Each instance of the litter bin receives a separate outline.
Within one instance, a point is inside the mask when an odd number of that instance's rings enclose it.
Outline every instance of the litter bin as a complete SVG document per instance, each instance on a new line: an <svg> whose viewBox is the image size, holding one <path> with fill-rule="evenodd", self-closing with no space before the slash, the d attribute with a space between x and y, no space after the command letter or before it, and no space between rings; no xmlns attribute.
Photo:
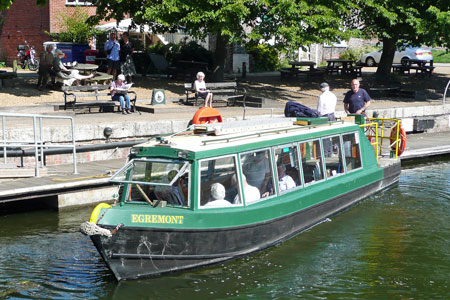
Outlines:
<svg viewBox="0 0 450 300"><path fill-rule="evenodd" d="M86 49L85 51L84 49L85 59L85 63L90 64L94 64L98 54L98 51L96 50Z"/></svg>

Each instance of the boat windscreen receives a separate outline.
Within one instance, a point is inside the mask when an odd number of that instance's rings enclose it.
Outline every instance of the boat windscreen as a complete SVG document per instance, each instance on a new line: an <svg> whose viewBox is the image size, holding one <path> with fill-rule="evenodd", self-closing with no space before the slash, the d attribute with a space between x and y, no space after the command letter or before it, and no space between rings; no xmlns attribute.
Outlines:
<svg viewBox="0 0 450 300"><path fill-rule="evenodd" d="M173 184L177 179L185 173L188 167L189 163L184 161L174 160L152 160L134 159L129 162L111 177L110 181L117 183L128 183L146 185L169 186Z"/></svg>

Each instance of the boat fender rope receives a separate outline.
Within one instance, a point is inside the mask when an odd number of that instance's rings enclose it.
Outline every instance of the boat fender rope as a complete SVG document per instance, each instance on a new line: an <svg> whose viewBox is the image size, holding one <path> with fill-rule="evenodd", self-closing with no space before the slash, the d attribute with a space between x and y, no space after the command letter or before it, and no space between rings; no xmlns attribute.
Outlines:
<svg viewBox="0 0 450 300"><path fill-rule="evenodd" d="M80 229L81 233L82 233L89 236L95 235L99 235L108 237L112 237L112 232L109 230L101 227L95 224L88 221L86 221L80 225ZM116 227L117 228L113 230L115 230L118 228Z"/></svg>

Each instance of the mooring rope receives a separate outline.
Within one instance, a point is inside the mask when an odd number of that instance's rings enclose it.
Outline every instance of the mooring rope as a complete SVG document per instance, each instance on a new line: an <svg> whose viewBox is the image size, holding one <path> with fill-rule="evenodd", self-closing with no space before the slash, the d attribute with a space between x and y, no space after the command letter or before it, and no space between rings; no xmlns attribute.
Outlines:
<svg viewBox="0 0 450 300"><path fill-rule="evenodd" d="M113 236L112 235L111 231L107 229L101 227L95 224L88 221L86 221L80 225L80 229L81 233L82 233L89 236L95 235L99 235L109 237Z"/></svg>

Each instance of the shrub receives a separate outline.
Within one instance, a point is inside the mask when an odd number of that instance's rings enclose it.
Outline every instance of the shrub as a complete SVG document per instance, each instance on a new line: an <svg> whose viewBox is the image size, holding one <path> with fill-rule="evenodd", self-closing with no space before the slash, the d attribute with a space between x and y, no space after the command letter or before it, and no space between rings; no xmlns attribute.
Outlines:
<svg viewBox="0 0 450 300"><path fill-rule="evenodd" d="M61 32L57 33L52 33L46 32L54 41L61 42L69 42L83 44L88 44L91 37L99 35L103 32L88 24L89 15L85 12L79 7L75 7L73 12L70 16L65 13L61 13L57 18L57 22L61 29Z"/></svg>
<svg viewBox="0 0 450 300"><path fill-rule="evenodd" d="M278 57L278 53L275 48L267 44L260 44L256 45L251 45L247 46L247 52L252 55L253 59L252 71L257 72L272 71L278 69L280 66L280 61Z"/></svg>
<svg viewBox="0 0 450 300"><path fill-rule="evenodd" d="M369 46L363 46L365 47L355 48L350 48L339 56L340 59L352 60L356 62L359 62L363 54L375 51L379 50L378 49L377 47Z"/></svg>

